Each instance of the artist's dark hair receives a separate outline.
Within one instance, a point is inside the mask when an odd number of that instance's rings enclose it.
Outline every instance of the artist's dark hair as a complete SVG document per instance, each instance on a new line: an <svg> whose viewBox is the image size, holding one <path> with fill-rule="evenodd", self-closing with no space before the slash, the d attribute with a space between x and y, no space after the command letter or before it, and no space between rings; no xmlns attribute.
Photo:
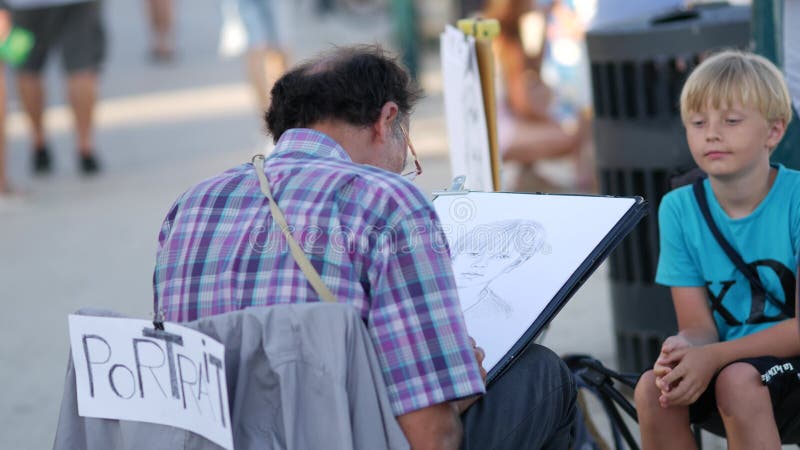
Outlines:
<svg viewBox="0 0 800 450"><path fill-rule="evenodd" d="M420 91L402 66L377 45L338 47L290 70L276 82L271 91L271 103L266 115L266 125L275 142L288 129L308 126L321 120L336 119L357 126L367 126L379 119L381 109L386 102L393 101L398 105L400 117L409 115L420 95Z"/></svg>

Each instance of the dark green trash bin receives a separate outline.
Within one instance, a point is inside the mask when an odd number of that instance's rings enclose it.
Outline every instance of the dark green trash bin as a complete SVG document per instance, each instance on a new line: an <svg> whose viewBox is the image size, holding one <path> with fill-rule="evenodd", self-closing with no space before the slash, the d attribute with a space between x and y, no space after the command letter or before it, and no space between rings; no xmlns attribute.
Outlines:
<svg viewBox="0 0 800 450"><path fill-rule="evenodd" d="M706 52L726 48L746 48L749 40L750 7L722 5L672 13L591 30L587 35L595 111L594 134L598 175L602 193L613 195L640 195L649 202L649 214L610 257L611 300L619 370L637 372L651 367L658 355L662 341L678 329L668 288L654 284L658 253L658 230L657 211L661 198L669 189L669 179L674 174L694 166L687 146L679 112L679 97L684 81Z"/></svg>

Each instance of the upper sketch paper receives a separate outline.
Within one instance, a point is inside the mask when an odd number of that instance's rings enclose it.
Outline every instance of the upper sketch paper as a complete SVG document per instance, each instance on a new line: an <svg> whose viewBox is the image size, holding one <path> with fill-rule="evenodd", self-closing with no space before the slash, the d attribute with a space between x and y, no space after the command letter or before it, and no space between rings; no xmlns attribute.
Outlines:
<svg viewBox="0 0 800 450"><path fill-rule="evenodd" d="M449 25L440 36L442 69L444 81L444 91L445 111L452 176L466 175L466 188L471 190L486 191L493 191L491 163L488 135L474 37L465 35L460 31Z"/></svg>
<svg viewBox="0 0 800 450"><path fill-rule="evenodd" d="M468 332L485 351L484 367L490 371L522 336L555 296L635 203L635 199L591 196L544 195L472 192L464 195L442 195L433 200L449 244L459 296Z"/></svg>

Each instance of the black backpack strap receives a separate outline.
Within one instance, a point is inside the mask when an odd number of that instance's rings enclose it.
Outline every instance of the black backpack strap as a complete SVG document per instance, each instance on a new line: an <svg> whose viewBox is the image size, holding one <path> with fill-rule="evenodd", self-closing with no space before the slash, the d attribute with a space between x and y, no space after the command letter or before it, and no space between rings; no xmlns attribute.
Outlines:
<svg viewBox="0 0 800 450"><path fill-rule="evenodd" d="M787 312L787 305L781 303L771 297L764 287L756 270L746 264L742 258L723 236L713 220L706 197L705 191L703 183L704 179L698 179L693 182L693 193L708 226L713 235L720 246L739 271L745 276L758 293L764 296L764 298L785 313ZM790 318L794 314L789 314Z"/></svg>

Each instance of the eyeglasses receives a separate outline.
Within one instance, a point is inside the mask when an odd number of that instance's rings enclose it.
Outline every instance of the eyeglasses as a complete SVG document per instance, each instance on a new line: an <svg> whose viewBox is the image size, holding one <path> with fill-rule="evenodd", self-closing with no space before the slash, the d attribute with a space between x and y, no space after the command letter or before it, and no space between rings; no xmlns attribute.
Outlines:
<svg viewBox="0 0 800 450"><path fill-rule="evenodd" d="M422 174L423 170L414 147L410 139L405 126L400 125L400 129L406 142L408 150L412 158L406 158L406 163L401 175L410 181L413 181L417 176Z"/></svg>

